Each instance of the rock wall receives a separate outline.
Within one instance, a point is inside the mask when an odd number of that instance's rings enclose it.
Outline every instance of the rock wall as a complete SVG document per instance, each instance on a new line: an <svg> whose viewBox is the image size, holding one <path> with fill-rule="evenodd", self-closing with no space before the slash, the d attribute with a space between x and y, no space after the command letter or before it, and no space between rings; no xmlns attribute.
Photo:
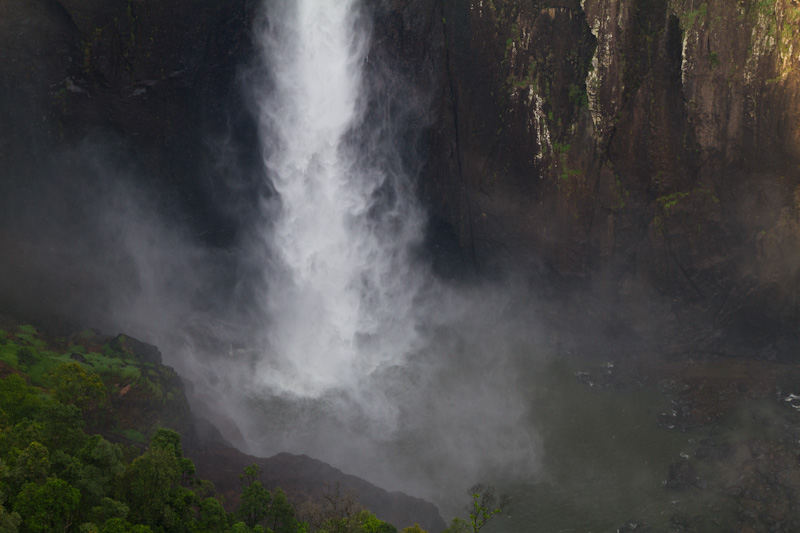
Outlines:
<svg viewBox="0 0 800 533"><path fill-rule="evenodd" d="M452 0L434 4L439 24L432 36L444 39L437 101L430 113L437 118L427 141L432 154L421 184L435 216L451 228L461 248L485 273L520 264L530 275L570 291L581 287L581 299L618 316L634 336L652 337L661 351L695 349L772 358L797 358L800 317L800 201L800 42L795 31L800 20L800 5L791 0L748 1L650 0L479 0L464 2ZM652 318L637 325L643 314Z"/></svg>
<svg viewBox="0 0 800 533"><path fill-rule="evenodd" d="M394 102L391 111L404 120L395 132L411 174L420 176L420 193L430 207L433 248L456 244L458 258L489 275L508 269L522 271L575 315L612 316L620 335L651 340L660 351L695 349L772 358L796 358L800 317L800 44L795 30L800 22L800 4L787 0L373 0L373 43L368 72L390 63L398 84L376 89ZM0 124L0 238L18 242L27 226L80 224L83 193L105 179L105 168L147 183L155 203L165 206L207 244L228 246L257 201L262 165L248 99L237 80L254 54L251 26L259 6L256 0L221 3L208 0L0 0ZM40 196L49 190L58 191L48 205ZM104 147L100 156L86 145Z"/></svg>
<svg viewBox="0 0 800 533"><path fill-rule="evenodd" d="M223 3L206 0L175 1L135 0L0 0L0 124L5 125L0 131L0 219L4 226L32 215L23 207L42 202L44 192L70 180L79 195L97 187L100 180L127 175L157 186L159 202L192 213L194 231L207 233L211 242L229 241L235 222L223 212L210 206L223 200L229 189L207 168L219 173L220 162L210 157L209 142L245 146L256 132L247 117L247 103L235 80L253 52L250 29L258 1L238 0ZM234 153L240 168L249 155Z"/></svg>

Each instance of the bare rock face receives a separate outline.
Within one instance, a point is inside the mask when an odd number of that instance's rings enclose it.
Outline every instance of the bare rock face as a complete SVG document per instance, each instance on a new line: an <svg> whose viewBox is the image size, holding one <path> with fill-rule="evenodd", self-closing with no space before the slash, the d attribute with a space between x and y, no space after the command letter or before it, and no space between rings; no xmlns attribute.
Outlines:
<svg viewBox="0 0 800 533"><path fill-rule="evenodd" d="M448 224L464 252L484 271L490 273L513 264L550 284L565 282L562 295L580 287L587 302L593 294L599 305L663 350L704 349L726 353L783 359L798 357L800 262L800 119L800 42L796 34L800 8L796 2L653 0L577 0L481 1L439 3L428 34L445 39L442 53L428 55L439 62L438 96L430 112L436 118L429 137L430 157L421 186L436 216Z"/></svg>

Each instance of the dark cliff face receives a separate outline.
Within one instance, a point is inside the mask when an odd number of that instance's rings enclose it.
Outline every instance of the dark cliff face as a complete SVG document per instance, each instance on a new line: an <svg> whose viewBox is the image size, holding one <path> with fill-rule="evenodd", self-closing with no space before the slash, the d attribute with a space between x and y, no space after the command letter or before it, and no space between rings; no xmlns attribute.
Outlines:
<svg viewBox="0 0 800 533"><path fill-rule="evenodd" d="M798 348L800 257L800 76L797 72L800 7L792 0L759 1L621 0L385 0L368 3L375 17L369 71L376 72L388 61L398 84L376 89L393 101L392 111L404 120L394 133L406 149L401 158L410 174L419 176L419 191L431 210L432 247L457 244L460 259L491 275L502 270L521 270L564 301L569 314L612 319L605 327L663 350L699 349L772 358L793 358ZM254 122L239 78L255 52L250 32L259 4L253 0L228 3L131 0L0 0L0 196L0 237L5 244L27 240L22 236L29 227L81 230L86 191L106 187L110 170L146 185L153 205L163 206L204 243L225 247L233 242L257 201L261 166Z"/></svg>
<svg viewBox="0 0 800 533"><path fill-rule="evenodd" d="M158 187L158 202L191 213L193 229L215 243L229 241L235 222L221 209L211 207L230 191L221 181L220 161L211 157L210 144L236 139L241 147L255 134L246 112L246 103L235 79L252 53L250 27L257 2L248 0L223 3L201 0L186 2L135 0L1 0L0 5L0 111L0 160L2 168L3 217L23 225L32 214L17 206L40 203L49 190L57 189L60 195L84 195L110 178L101 174L128 175ZM248 155L233 153L238 168L246 168ZM62 185L72 181L72 190Z"/></svg>
<svg viewBox="0 0 800 533"><path fill-rule="evenodd" d="M140 237L167 251L159 242L166 233L187 236L175 240L215 251L236 242L241 223L257 206L261 167L255 124L241 79L255 54L251 30L259 1L245 0L221 3L212 1L86 0L0 0L0 155L0 301L0 306L34 316L53 313L70 316L79 322L110 328L118 327L108 318L112 307L130 307L130 297L148 283L134 265L142 260L161 275L165 272L137 243ZM226 284L224 271L202 290L207 294ZM169 253L182 263L177 271L199 262L174 250Z"/></svg>
<svg viewBox="0 0 800 533"><path fill-rule="evenodd" d="M800 44L794 30L800 20L800 6L788 0L750 2L639 0L531 1L478 0L467 2L394 2L398 12L412 8L431 13L430 43L425 60L437 62L437 97L430 110L435 122L427 138L430 157L420 184L436 218L452 229L462 250L486 273L514 267L559 289L561 297L580 299L570 312L602 316L583 323L613 329L620 323L627 335L661 351L692 349L773 358L795 358L798 346L800 266L800 172L800 75L796 69ZM391 43L419 59L406 34ZM405 29L423 39L420 27Z"/></svg>

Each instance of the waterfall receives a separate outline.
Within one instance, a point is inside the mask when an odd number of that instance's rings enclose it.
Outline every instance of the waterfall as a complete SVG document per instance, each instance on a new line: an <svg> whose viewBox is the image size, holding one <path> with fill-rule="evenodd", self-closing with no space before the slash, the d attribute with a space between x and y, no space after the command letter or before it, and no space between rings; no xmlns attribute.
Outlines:
<svg viewBox="0 0 800 533"><path fill-rule="evenodd" d="M379 141L388 125L367 114L371 103L365 73L370 34L368 21L353 0L296 0L270 3L260 39L272 86L260 99L260 122L266 168L279 202L277 218L263 230L274 260L266 267L269 356L257 368L257 381L274 392L295 397L316 397L335 389L354 390L375 371L400 362L414 345L417 336L411 306L423 278L412 270L410 250L420 239L423 216L414 201L406 176L399 176L390 163L396 148Z"/></svg>
<svg viewBox="0 0 800 533"><path fill-rule="evenodd" d="M256 239L244 242L248 268L258 271L262 282L243 282L260 304L255 334L234 348L235 336L229 353L210 360L202 375L210 390L207 403L237 422L247 451L259 456L280 452L305 453L389 488L402 489L435 499L458 492L485 472L512 478L535 467L535 435L525 418L528 412L515 384L519 378L512 348L520 337L507 292L478 287L448 286L435 279L419 256L426 217L414 194L416 137L428 111L426 95L381 55L379 36L371 36L371 23L381 16L380 6L370 3L377 12L371 14L356 0L269 0L257 30L261 63L249 86L254 93L265 172L265 191Z"/></svg>

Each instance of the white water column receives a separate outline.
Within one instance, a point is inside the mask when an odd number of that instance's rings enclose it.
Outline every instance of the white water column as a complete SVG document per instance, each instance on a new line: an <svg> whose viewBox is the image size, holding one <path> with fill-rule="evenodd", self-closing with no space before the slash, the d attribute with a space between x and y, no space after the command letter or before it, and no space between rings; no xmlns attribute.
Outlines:
<svg viewBox="0 0 800 533"><path fill-rule="evenodd" d="M420 238L421 212L405 189L396 190L393 219L402 221L387 232L380 213L369 213L378 189L388 179L386 169L368 167L364 162L375 160L352 140L366 128L374 129L376 140L386 124L363 123L368 94L363 71L370 38L369 26L353 0L294 0L267 3L267 23L261 36L266 66L273 84L261 102L261 133L269 177L279 197L279 217L263 232L277 262L266 269L269 352L257 370L257 382L280 394L314 398L330 390L357 390L376 369L402 361L417 340L411 302L421 282L409 266L409 245ZM393 148L372 146L371 150Z"/></svg>

